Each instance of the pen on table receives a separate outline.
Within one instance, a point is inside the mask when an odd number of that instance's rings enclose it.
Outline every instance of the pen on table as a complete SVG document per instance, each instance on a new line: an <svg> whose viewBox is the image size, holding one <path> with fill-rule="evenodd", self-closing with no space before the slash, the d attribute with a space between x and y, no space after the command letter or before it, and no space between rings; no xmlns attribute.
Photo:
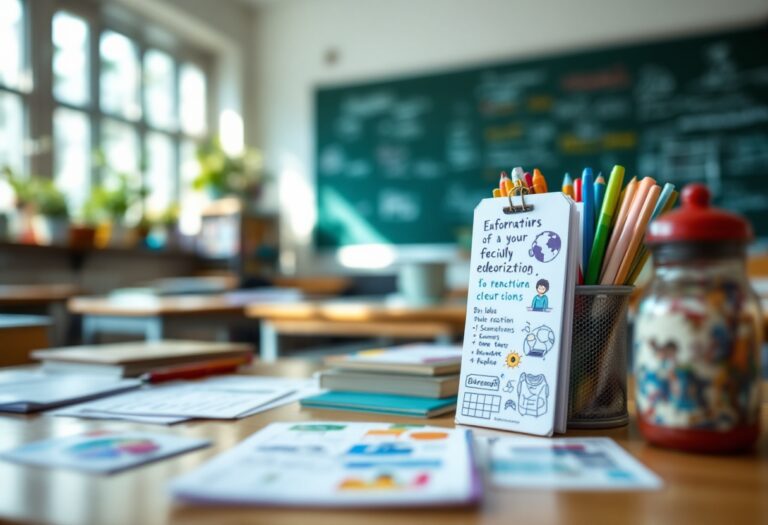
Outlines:
<svg viewBox="0 0 768 525"><path fill-rule="evenodd" d="M582 271L585 276L588 269L588 263L593 242L595 227L594 222L595 216L594 197L593 174L591 168L588 167L583 169L582 180L582 199L584 204L583 208L584 220L583 218L582 248Z"/></svg>
<svg viewBox="0 0 768 525"><path fill-rule="evenodd" d="M154 384L170 381L184 379L195 379L209 376L234 372L241 366L250 362L250 358L233 358L205 362L165 368L143 374L140 378L142 381Z"/></svg>
<svg viewBox="0 0 768 525"><path fill-rule="evenodd" d="M597 220L601 211L606 189L606 183L604 178L600 172L595 179L594 186L594 205L595 221L597 224Z"/></svg>
<svg viewBox="0 0 768 525"><path fill-rule="evenodd" d="M541 172L537 167L534 170L532 179L535 193L538 194L543 193L547 193L548 190L546 180Z"/></svg>
<svg viewBox="0 0 768 525"><path fill-rule="evenodd" d="M573 178L574 198L575 202L582 202L582 181L580 177Z"/></svg>
<svg viewBox="0 0 768 525"><path fill-rule="evenodd" d="M603 258L610 226L618 200L624 177L624 167L617 165L612 170L600 210L595 234L595 238L590 255L590 259L588 264L589 270L585 278L585 284L590 285L596 285L601 271Z"/></svg>
<svg viewBox="0 0 768 525"><path fill-rule="evenodd" d="M574 193L573 182L569 173L566 172L563 179L561 192L565 194L573 199L574 197Z"/></svg>

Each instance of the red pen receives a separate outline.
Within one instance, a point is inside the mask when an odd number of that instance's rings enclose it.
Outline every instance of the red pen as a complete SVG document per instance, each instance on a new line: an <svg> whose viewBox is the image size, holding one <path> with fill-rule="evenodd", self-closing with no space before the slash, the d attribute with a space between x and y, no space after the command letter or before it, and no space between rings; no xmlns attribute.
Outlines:
<svg viewBox="0 0 768 525"><path fill-rule="evenodd" d="M250 357L246 357L225 359L165 368L149 372L141 376L142 381L154 384L169 381L185 379L195 379L215 375L235 372L240 366L252 362Z"/></svg>

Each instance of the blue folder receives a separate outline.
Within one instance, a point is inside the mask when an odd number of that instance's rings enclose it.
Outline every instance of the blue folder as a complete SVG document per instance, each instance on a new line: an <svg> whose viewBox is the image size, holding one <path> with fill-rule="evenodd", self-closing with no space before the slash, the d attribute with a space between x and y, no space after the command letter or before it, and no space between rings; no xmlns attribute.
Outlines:
<svg viewBox="0 0 768 525"><path fill-rule="evenodd" d="M332 391L302 399L300 405L311 408L316 408L359 411L430 418L455 410L457 396L439 399L373 393L351 392L338 392Z"/></svg>

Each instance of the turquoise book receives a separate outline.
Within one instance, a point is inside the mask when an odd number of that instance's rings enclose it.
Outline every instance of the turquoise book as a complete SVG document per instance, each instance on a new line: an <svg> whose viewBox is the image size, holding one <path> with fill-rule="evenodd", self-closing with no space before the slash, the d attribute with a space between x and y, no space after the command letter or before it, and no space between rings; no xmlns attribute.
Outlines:
<svg viewBox="0 0 768 525"><path fill-rule="evenodd" d="M453 411L456 406L456 396L439 399L396 395L355 392L336 392L332 391L302 399L300 404L305 407L314 408L360 411L377 413L429 418Z"/></svg>

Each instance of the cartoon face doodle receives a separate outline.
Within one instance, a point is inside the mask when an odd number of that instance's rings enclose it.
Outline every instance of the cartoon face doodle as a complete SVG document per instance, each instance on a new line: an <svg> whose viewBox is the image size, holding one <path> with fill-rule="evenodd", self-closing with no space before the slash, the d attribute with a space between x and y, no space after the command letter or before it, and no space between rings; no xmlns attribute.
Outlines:
<svg viewBox="0 0 768 525"><path fill-rule="evenodd" d="M550 285L548 279L539 279L536 284L536 289L537 295L533 297L530 309L531 311L540 312L550 311L548 303L548 298L546 294L549 290Z"/></svg>

